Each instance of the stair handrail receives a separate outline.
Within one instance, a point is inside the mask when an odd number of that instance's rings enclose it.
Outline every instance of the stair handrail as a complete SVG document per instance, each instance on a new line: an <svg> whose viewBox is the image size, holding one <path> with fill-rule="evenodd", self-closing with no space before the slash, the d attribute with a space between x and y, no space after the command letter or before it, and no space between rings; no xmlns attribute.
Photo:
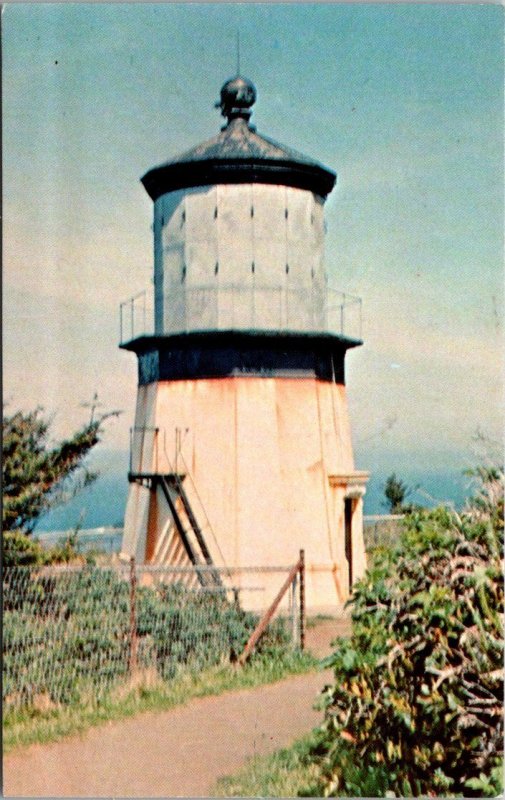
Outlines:
<svg viewBox="0 0 505 800"><path fill-rule="evenodd" d="M215 543L225 569L228 573L228 578L232 577L229 572L220 547L214 532L193 478L180 449L176 456L181 459L185 477L188 477L190 481L206 521L206 526L210 531ZM179 473L174 470L166 448L166 429L162 427L163 435L163 449L166 460L179 492L184 505L183 495L187 498ZM189 503L189 499L187 501L190 508L201 536L203 537L202 528L198 523ZM216 583L222 584L218 571L214 575L214 579ZM205 560L209 566L215 567L209 552L210 564L204 554ZM192 526L198 541L198 531ZM189 520L188 512L185 509L187 515Z"/></svg>
<svg viewBox="0 0 505 800"><path fill-rule="evenodd" d="M185 470L185 475L188 477L206 521L206 526L211 534L222 562L230 578L233 577L229 571L217 538L212 526L192 475L185 460L181 450L179 450L178 457L180 459Z"/></svg>

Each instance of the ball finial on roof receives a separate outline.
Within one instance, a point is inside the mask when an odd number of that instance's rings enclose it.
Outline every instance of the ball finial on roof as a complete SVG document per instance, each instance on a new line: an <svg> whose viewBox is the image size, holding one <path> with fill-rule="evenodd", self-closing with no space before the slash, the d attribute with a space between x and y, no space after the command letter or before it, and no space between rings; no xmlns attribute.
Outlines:
<svg viewBox="0 0 505 800"><path fill-rule="evenodd" d="M254 85L249 79L237 76L225 82L221 89L220 96L220 100L215 105L221 109L221 114L228 119L228 122L236 118L242 118L246 120L250 118L252 112L250 110L256 99L256 90Z"/></svg>

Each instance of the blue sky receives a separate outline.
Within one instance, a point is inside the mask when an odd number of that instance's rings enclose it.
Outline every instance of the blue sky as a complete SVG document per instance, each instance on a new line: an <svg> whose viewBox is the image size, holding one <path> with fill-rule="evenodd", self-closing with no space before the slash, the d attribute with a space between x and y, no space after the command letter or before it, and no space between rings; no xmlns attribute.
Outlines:
<svg viewBox="0 0 505 800"><path fill-rule="evenodd" d="M489 5L191 4L11 4L3 8L4 264L4 393L12 408L42 405L54 415L54 433L62 436L85 419L82 406L97 390L104 408L123 408L124 414L109 426L103 450L126 450L135 401L136 367L134 356L118 350L118 303L152 283L152 206L138 179L148 168L216 134L222 121L213 106L223 82L235 73L235 35L240 28L242 71L255 82L259 95L252 120L260 132L327 164L338 173L338 184L327 204L327 265L332 286L363 297L365 346L348 355L348 388L358 467L389 472L410 467L459 470L476 460L473 437L478 429L499 442L502 429L503 218L502 111L503 8Z"/></svg>

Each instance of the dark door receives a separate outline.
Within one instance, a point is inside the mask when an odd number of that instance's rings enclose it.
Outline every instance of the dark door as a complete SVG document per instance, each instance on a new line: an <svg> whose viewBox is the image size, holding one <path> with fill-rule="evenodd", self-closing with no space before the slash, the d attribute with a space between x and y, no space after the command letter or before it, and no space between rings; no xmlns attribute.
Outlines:
<svg viewBox="0 0 505 800"><path fill-rule="evenodd" d="M353 498L345 498L345 553L348 563L348 568L349 590L351 589L353 581L352 558L352 530Z"/></svg>

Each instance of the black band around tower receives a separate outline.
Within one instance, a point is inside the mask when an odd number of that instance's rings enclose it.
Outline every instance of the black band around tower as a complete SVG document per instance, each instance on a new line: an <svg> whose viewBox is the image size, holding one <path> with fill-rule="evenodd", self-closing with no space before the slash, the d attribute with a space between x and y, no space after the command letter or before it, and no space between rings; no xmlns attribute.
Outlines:
<svg viewBox="0 0 505 800"><path fill-rule="evenodd" d="M309 378L345 384L344 363L346 350L360 344L360 341L329 335L291 335L259 332L240 332L224 331L219 332L182 334L178 335L140 337L122 346L138 355L139 385L165 380L169 381L235 377L272 377Z"/></svg>

